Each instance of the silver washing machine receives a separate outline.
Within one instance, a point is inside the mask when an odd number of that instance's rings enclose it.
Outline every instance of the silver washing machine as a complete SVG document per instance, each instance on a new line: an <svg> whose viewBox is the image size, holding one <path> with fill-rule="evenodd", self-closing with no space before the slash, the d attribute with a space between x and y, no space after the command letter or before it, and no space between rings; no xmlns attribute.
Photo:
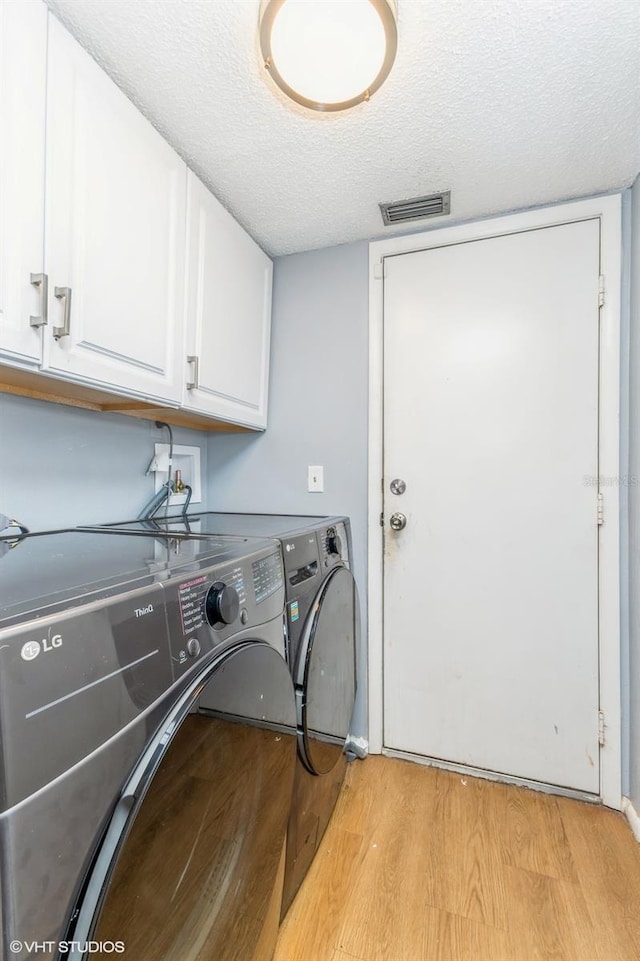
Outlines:
<svg viewBox="0 0 640 961"><path fill-rule="evenodd" d="M351 569L351 532L349 519L343 516L323 517L288 515L207 513L124 523L118 529L133 531L153 529L190 534L196 537L223 535L276 538L281 546L285 573L287 657L296 689L298 759L288 837L282 916L286 912L308 870L336 804L346 771L345 745L350 731L356 691L356 671L359 630L359 604L356 584Z"/></svg>
<svg viewBox="0 0 640 961"><path fill-rule="evenodd" d="M123 957L131 961L271 959L281 910L287 825L296 765L296 711L292 680L283 656L284 571L278 544L240 538L186 539L77 531L0 541L0 888L3 961L48 958Z"/></svg>

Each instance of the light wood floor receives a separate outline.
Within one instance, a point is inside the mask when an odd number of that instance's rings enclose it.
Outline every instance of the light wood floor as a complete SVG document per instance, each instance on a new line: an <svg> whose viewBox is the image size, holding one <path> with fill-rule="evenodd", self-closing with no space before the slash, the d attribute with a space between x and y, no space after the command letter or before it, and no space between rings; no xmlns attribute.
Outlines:
<svg viewBox="0 0 640 961"><path fill-rule="evenodd" d="M560 961L640 961L640 849L622 815L604 808L386 758L372 757L350 765L345 786L320 850L282 928L273 961Z"/></svg>

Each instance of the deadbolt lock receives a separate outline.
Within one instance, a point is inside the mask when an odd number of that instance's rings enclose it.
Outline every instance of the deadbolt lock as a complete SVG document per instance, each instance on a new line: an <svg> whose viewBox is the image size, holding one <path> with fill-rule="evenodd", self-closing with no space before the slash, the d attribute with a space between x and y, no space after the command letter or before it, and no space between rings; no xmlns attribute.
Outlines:
<svg viewBox="0 0 640 961"><path fill-rule="evenodd" d="M406 485L405 481L399 478L396 478L391 481L390 486L391 493L395 495L400 495L404 493L406 489Z"/></svg>

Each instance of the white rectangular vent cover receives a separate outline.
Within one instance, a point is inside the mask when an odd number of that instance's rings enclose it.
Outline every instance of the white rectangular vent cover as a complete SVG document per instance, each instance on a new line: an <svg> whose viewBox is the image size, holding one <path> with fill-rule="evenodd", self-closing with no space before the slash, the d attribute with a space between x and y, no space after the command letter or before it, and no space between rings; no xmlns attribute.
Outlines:
<svg viewBox="0 0 640 961"><path fill-rule="evenodd" d="M419 220L431 217L450 214L450 191L445 191L440 193L393 202L379 204L384 225L394 225Z"/></svg>

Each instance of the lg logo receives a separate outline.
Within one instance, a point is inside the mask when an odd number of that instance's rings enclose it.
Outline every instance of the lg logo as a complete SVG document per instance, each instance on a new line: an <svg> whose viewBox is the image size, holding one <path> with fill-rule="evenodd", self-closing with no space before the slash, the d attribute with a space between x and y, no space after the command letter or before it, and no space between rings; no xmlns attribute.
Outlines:
<svg viewBox="0 0 640 961"><path fill-rule="evenodd" d="M45 652L49 652L62 646L62 637L58 633L49 638L45 638L40 641L34 640L26 642L21 649L21 657L26 661L31 661L37 657L41 651Z"/></svg>

